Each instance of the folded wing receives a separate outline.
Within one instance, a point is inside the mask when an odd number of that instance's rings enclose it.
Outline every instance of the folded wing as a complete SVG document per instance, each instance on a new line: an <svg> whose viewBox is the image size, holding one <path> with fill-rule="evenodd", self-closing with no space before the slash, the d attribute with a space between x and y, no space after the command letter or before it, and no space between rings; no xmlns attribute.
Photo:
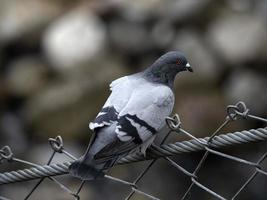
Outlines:
<svg viewBox="0 0 267 200"><path fill-rule="evenodd" d="M132 80L128 77L117 80L111 84L112 93L105 104L103 108L94 121L95 122L90 123L90 128L96 131L99 138L102 137L106 137L101 133L108 134L116 134L116 139L112 141L100 150L94 157L97 159L104 160L127 153L147 141L157 133L165 124L165 119L172 111L174 103L174 95L172 91L169 87L163 85L151 83L143 79L136 79ZM104 129L99 129L110 125L115 126L113 133L104 131Z"/></svg>

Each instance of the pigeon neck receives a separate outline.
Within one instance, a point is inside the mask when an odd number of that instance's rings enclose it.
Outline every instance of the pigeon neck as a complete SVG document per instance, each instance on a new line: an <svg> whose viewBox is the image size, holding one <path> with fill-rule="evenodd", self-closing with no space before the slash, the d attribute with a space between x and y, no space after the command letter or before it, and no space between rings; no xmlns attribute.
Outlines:
<svg viewBox="0 0 267 200"><path fill-rule="evenodd" d="M155 62L154 64L144 71L144 76L147 80L152 82L157 83L163 84L168 86L171 88L173 88L175 76L176 76L177 72L174 72L176 71L170 69L170 67L166 65L162 66L163 65L157 65Z"/></svg>

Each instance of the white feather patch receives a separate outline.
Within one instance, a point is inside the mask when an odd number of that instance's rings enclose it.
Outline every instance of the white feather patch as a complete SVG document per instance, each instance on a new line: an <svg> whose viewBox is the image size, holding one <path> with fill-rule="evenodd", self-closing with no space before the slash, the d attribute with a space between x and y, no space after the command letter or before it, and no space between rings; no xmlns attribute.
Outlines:
<svg viewBox="0 0 267 200"><path fill-rule="evenodd" d="M97 116L97 117L103 115L107 113L105 112L99 112Z"/></svg>
<svg viewBox="0 0 267 200"><path fill-rule="evenodd" d="M91 122L89 123L89 127L92 131L93 130L96 128L102 127L106 125L111 125L111 123L107 122L103 122L100 124Z"/></svg>
<svg viewBox="0 0 267 200"><path fill-rule="evenodd" d="M118 129L122 127L121 126L117 126L115 130L116 133L118 138L122 141L124 142L128 141L132 139L131 135L130 137L126 132L123 131L121 131Z"/></svg>
<svg viewBox="0 0 267 200"><path fill-rule="evenodd" d="M130 122L137 130L137 132L139 136L142 140L143 141L147 140L147 137L148 139L151 135L152 137L152 134L146 127L142 126L134 121L134 120L127 117L126 117Z"/></svg>

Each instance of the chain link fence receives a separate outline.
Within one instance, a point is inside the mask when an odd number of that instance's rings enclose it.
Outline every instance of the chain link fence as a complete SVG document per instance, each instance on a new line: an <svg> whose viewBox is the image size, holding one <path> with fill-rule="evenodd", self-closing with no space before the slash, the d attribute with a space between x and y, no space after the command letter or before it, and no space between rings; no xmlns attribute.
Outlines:
<svg viewBox="0 0 267 200"><path fill-rule="evenodd" d="M220 125L218 129L208 137L204 138L197 138L192 134L182 128L180 117L176 114L172 117L167 117L166 122L169 129L159 146L153 145L148 149L145 157L139 153L129 155L123 158L115 164L119 165L147 160L151 160L147 166L136 178L132 183L106 174L105 178L130 187L131 189L130 193L125 197L122 196L121 199L130 200L136 193L142 195L148 199L159 200L157 197L142 190L139 186L139 182L144 179L146 174L157 161L159 158L163 159L188 177L191 183L182 197L176 197L183 200L190 199L190 194L193 188L197 187L205 192L209 193L213 198L224 200L229 199L233 200L238 198L241 193L245 193L247 186L260 174L267 177L267 171L263 170L262 162L267 158L267 152L263 153L260 159L256 162L249 161L232 155L221 152L219 149L224 147L265 140L267 139L267 127L225 134L218 134L228 125L237 120L256 120L267 123L267 119L252 115L249 110L243 102L239 102L234 105L227 106L227 115L224 122ZM72 196L75 199L80 199L79 195L86 181L82 181L76 190L71 189L56 178L56 176L68 173L68 167L71 162L60 163L56 164L51 164L56 154L63 154L72 160L77 158L64 148L62 138L59 136L48 140L53 151L46 165L41 166L31 162L17 158L14 154L9 146L4 146L0 151L0 164L7 162L9 163L16 162L25 164L32 168L20 170L0 173L0 185L37 179L39 180L23 199L30 199L35 190L40 187L45 179L49 179L61 188L65 192ZM203 184L200 179L199 174L200 169L203 168L208 156L212 154L241 164L249 167L255 171L249 175L249 177L231 197L227 197L223 194L220 194L213 189ZM171 156L184 153L196 152L197 151L204 151L204 154L193 171L190 171L184 168L171 158ZM167 144L164 143L171 134L184 134L191 140ZM9 200L9 198L0 195L0 200Z"/></svg>

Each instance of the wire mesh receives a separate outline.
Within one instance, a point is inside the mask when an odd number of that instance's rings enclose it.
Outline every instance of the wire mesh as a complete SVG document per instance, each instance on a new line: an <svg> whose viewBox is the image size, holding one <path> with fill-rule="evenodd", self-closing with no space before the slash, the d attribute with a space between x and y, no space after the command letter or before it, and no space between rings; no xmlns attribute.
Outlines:
<svg viewBox="0 0 267 200"><path fill-rule="evenodd" d="M230 123L240 119L245 120L256 120L267 123L267 119L250 114L249 110L243 102L239 102L234 105L227 106L227 114L224 122L220 125L218 129L213 132L210 137L204 138L197 138L192 134L183 129L181 125L181 121L177 113L172 117L167 117L166 122L169 129L159 146L152 145L148 150L146 157L140 154L129 155L122 159L116 164L122 164L135 162L145 160L151 160L149 164L143 169L133 182L129 182L106 174L105 178L130 187L132 191L125 197L121 199L130 200L137 193L149 199L158 200L158 198L153 195L141 190L138 185L141 180L145 178L146 173L149 172L153 165L157 162L158 158L162 158L171 165L184 174L192 181L182 197L176 197L183 200L190 198L190 194L193 188L197 187L205 192L218 199L224 200L228 199L235 200L259 174L267 176L267 172L263 170L261 165L267 156L267 151L262 155L258 161L254 162L218 151L218 148L230 145L234 145L267 139L267 128L261 129L218 135ZM4 146L0 151L0 164L6 162L16 162L25 164L33 168L9 172L0 173L0 185L22 181L36 179L40 179L24 198L25 200L30 199L32 195L45 179L49 179L55 184L59 186L62 190L70 195L75 199L80 199L79 195L86 181L81 181L80 185L74 190L65 185L54 177L54 176L68 173L68 167L71 162L59 164L51 164L56 154L62 154L71 159L76 161L76 157L74 156L64 148L62 137L58 136L55 138L49 138L49 143L52 149L52 153L46 164L42 166L15 157L9 146ZM210 154L213 154L250 167L255 170L249 177L229 199L203 184L198 176L200 170L203 166ZM180 153L190 152L204 150L205 152L192 173L175 162L170 156ZM180 134L182 133L192 140L180 142L172 144L164 144L170 134ZM0 196L0 200L7 200L10 198Z"/></svg>

